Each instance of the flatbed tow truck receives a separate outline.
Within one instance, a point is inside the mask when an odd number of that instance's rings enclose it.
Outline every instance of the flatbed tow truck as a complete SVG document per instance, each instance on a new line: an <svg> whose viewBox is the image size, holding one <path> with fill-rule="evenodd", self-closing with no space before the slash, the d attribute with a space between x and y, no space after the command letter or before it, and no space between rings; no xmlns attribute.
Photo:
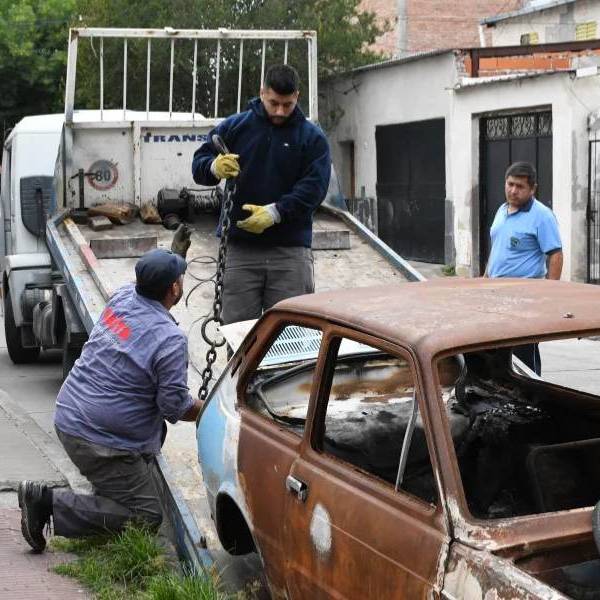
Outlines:
<svg viewBox="0 0 600 600"><path fill-rule="evenodd" d="M175 190L196 198L194 206L211 204L215 190L198 190L191 178L192 154L219 119L218 112L220 54L227 44L235 44L239 54L238 110L241 102L244 42L262 43L262 52L257 54L263 76L268 48L279 45L285 61L294 44L305 47L309 119L317 121L316 33L304 31L183 31L166 28L162 30L122 29L74 29L70 31L65 111L63 116L31 117L17 125L4 144L3 169L0 209L4 226L0 242L4 306L13 360L24 362L35 359L40 349L63 348L63 366L67 372L113 291L134 279L134 264L143 250L153 247L170 248L173 232L158 224L145 224L137 219L105 231L92 230L86 219L88 209L99 204L139 207L148 202L161 202L159 190ZM315 277L316 291L424 279L418 272L348 212L333 178L328 197L315 216ZM198 567L209 568L219 560L218 542L207 509L197 459L194 423L171 426L161 455L157 459L158 486L179 557ZM189 339L189 387L194 392L199 388L207 345L200 332L203 319L211 313L218 241L215 235L217 214L202 211L189 222L192 230L184 299L172 312ZM86 39L99 44L100 104L96 110L74 110L78 43ZM123 108L107 110L103 105L103 44L107 39L120 40L124 47ZM146 112L127 109L127 42L141 39L147 43ZM187 41L193 45L193 75L191 113L173 112L173 52L177 44ZM150 111L151 81L151 48L158 40L171 45L169 111L160 113ZM196 100L203 91L196 84L198 42L209 42L215 45L215 114L209 118L196 113ZM35 159L36 148L52 153L53 144L56 163ZM225 350L221 350L215 366L220 371L226 364Z"/></svg>

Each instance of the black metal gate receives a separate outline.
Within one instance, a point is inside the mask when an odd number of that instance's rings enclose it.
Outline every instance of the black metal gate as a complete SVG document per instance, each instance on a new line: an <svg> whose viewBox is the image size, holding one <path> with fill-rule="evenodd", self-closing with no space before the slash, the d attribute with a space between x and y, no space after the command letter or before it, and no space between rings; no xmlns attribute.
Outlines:
<svg viewBox="0 0 600 600"><path fill-rule="evenodd" d="M589 142L589 170L588 193L588 201L586 214L587 226L587 254L588 258L587 271L587 282L596 284L600 284L600 168L600 139L594 139Z"/></svg>
<svg viewBox="0 0 600 600"><path fill-rule="evenodd" d="M532 163L536 168L538 175L538 189L535 197L548 206L552 207L552 111L544 111L487 117L480 119L480 272L484 271L490 248L490 228L498 208L505 202L504 177L507 167L514 162L525 161Z"/></svg>
<svg viewBox="0 0 600 600"><path fill-rule="evenodd" d="M405 258L436 263L444 263L445 218L445 127L444 118L426 121L376 127L377 175L378 233L383 241Z"/></svg>

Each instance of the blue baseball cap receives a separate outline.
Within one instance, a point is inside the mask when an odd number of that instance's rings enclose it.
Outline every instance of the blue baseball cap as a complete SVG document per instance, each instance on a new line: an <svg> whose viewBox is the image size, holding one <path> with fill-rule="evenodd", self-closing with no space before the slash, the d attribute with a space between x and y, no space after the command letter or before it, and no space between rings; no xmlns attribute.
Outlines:
<svg viewBox="0 0 600 600"><path fill-rule="evenodd" d="M158 248L145 253L136 264L135 269L137 284L143 288L163 288L173 283L186 271L187 263L181 256L170 251Z"/></svg>

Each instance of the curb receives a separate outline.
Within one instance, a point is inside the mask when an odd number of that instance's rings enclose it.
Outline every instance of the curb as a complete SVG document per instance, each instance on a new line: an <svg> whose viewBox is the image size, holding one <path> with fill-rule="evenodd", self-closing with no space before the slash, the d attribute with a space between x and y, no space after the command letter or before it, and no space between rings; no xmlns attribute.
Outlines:
<svg viewBox="0 0 600 600"><path fill-rule="evenodd" d="M87 481L81 475L62 448L59 442L41 429L34 419L4 391L0 390L0 410L4 412L12 423L31 443L50 464L63 476L63 480L53 481L48 481L47 484L52 487L65 487L69 485L74 489L89 491L91 487ZM16 490L20 481L1 481L0 486L0 491Z"/></svg>

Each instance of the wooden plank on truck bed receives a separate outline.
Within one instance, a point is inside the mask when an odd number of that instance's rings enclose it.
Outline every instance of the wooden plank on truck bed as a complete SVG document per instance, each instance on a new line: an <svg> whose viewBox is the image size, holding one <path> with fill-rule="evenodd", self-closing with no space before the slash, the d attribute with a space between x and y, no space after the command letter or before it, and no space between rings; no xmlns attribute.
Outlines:
<svg viewBox="0 0 600 600"><path fill-rule="evenodd" d="M313 250L349 250L351 246L350 241L350 231L346 229L344 230L320 230L318 229L313 232L312 246Z"/></svg>
<svg viewBox="0 0 600 600"><path fill-rule="evenodd" d="M157 248L157 235L150 235L148 236L142 236L113 238L113 237L94 238L90 239L89 243L92 250L98 259L111 258L118 258L139 257L148 251Z"/></svg>

